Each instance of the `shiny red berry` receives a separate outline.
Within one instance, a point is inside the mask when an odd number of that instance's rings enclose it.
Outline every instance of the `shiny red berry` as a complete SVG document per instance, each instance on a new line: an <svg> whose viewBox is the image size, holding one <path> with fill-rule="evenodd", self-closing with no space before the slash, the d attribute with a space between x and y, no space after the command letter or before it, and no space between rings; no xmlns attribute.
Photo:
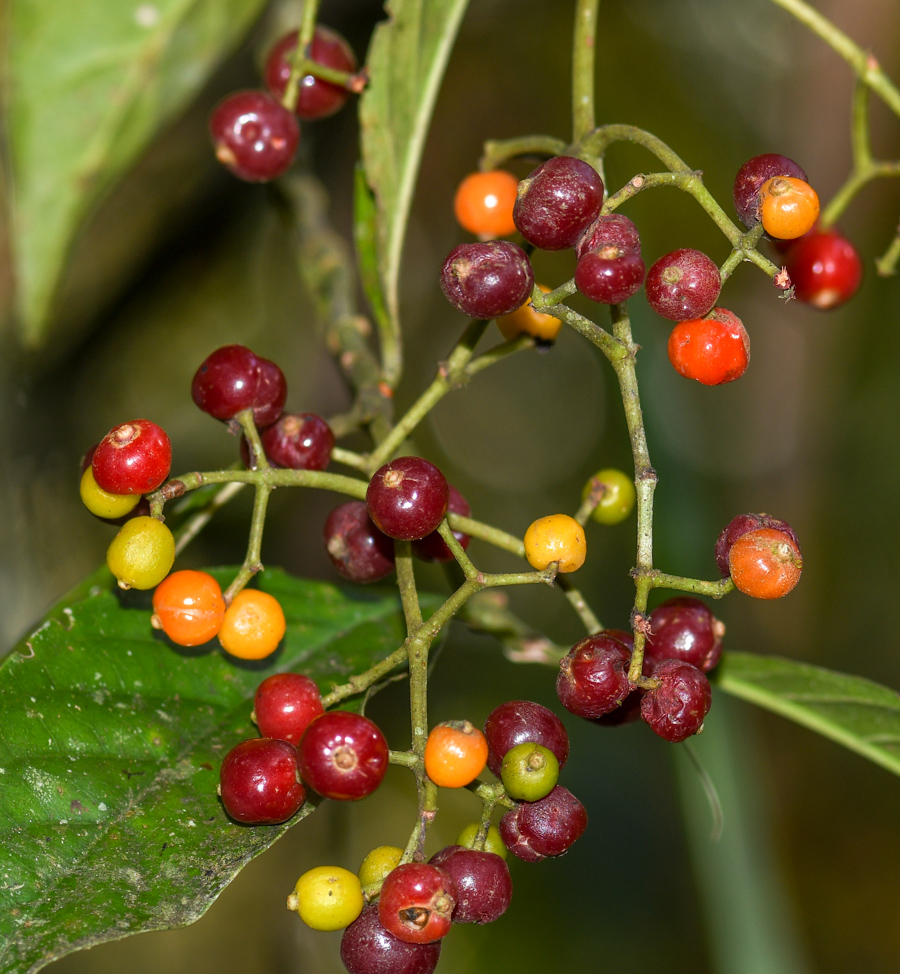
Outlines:
<svg viewBox="0 0 900 974"><path fill-rule="evenodd" d="M257 390L252 404L254 413L254 421L256 426L261 429L275 423L282 414L287 394L286 380L282 371L277 364L268 359L257 356L259 376Z"/></svg>
<svg viewBox="0 0 900 974"><path fill-rule="evenodd" d="M385 464L373 475L367 488L366 501L369 513L376 526L389 537L401 540L414 540L423 538L435 530L445 515L449 499L449 487L443 474L435 465L420 457L404 456Z"/></svg>
<svg viewBox="0 0 900 974"><path fill-rule="evenodd" d="M697 668L681 660L669 659L658 663L652 670L652 677L660 681L659 687L646 691L641 704L641 716L655 733L671 743L680 742L700 731L711 704L711 689L706 676Z"/></svg>
<svg viewBox="0 0 900 974"><path fill-rule="evenodd" d="M641 242L638 230L634 223L623 214L616 212L609 214L602 214L591 224L577 242L575 246L576 257L580 260L585 254L599 251L606 248L613 248L624 254L641 254Z"/></svg>
<svg viewBox="0 0 900 974"><path fill-rule="evenodd" d="M587 297L596 302L606 304L617 304L625 301L632 296L640 289L645 277L645 265L639 254L631 253L623 253L613 246L596 252L588 252L578 261L574 279L578 290Z"/></svg>
<svg viewBox="0 0 900 974"><path fill-rule="evenodd" d="M253 717L262 736L286 741L296 746L310 722L324 712L320 691L316 683L309 676L293 673L278 673L268 677L258 686L254 699Z"/></svg>
<svg viewBox="0 0 900 974"><path fill-rule="evenodd" d="M507 241L494 240L480 243L468 243L457 246L446 258L442 266L440 279L442 290L448 301L460 312L476 319L493 319L511 313L521 307L531 295L534 283L533 271L528 257L520 247Z"/></svg>
<svg viewBox="0 0 900 974"><path fill-rule="evenodd" d="M268 181L284 173L291 166L299 142L300 132L296 118L274 98L264 91L246 90L231 94L215 107L210 118L209 127L217 158L237 177L250 182Z"/></svg>
<svg viewBox="0 0 900 974"><path fill-rule="evenodd" d="M714 306L721 290L719 267L705 253L689 248L683 248L669 253L658 259L648 271L645 283L645 291L649 305L658 314L667 319L678 322L705 316Z"/></svg>
<svg viewBox="0 0 900 974"><path fill-rule="evenodd" d="M324 528L324 540L327 553L333 565L344 578L351 582L363 584L379 581L394 571L395 559L393 540L378 529L370 517L366 502L351 500L334 509L326 520Z"/></svg>
<svg viewBox="0 0 900 974"><path fill-rule="evenodd" d="M528 242L543 250L562 250L573 246L599 214L603 200L604 186L599 174L587 163L572 156L558 156L545 162L519 183L518 194L513 213L513 219L519 231Z"/></svg>
<svg viewBox="0 0 900 974"><path fill-rule="evenodd" d="M235 417L239 412L252 408L256 425L262 428L276 421L281 414L286 397L286 383L281 369L274 363L257 355L243 345L228 345L217 349L204 360L193 377L191 391L194 403L203 411L220 420L227 421Z"/></svg>
<svg viewBox="0 0 900 974"><path fill-rule="evenodd" d="M329 465L334 444L334 436L326 421L317 415L310 413L285 413L273 424L261 431L260 437L264 452L269 462L276 467L299 470L325 470ZM249 460L249 451L246 441L242 439L242 454L246 464Z"/></svg>
<svg viewBox="0 0 900 974"><path fill-rule="evenodd" d="M698 599L690 596L682 596L669 599L653 610L650 616L651 633L645 644L645 662L651 666L665 659L678 659L691 664L705 673L714 668L720 658L725 627L713 614L707 605Z"/></svg>
<svg viewBox="0 0 900 974"><path fill-rule="evenodd" d="M782 532L788 536L799 551L799 542L796 534L793 529L788 523L764 513L739 515L732 519L718 537L715 547L715 558L717 566L723 578L730 576L729 559L731 549L735 542L748 533L762 529L771 529Z"/></svg>
<svg viewBox="0 0 900 974"><path fill-rule="evenodd" d="M409 943L426 944L440 939L448 933L451 925L451 916L456 905L456 887L450 875L441 867L423 863L412 862L396 867L385 879L380 892L378 908L380 920L385 929L399 939Z"/></svg>
<svg viewBox="0 0 900 974"><path fill-rule="evenodd" d="M308 726L298 745L300 769L303 780L321 796L337 800L359 800L369 795L380 785L388 765L388 746L383 734L373 722L364 716L346 711L332 711L315 718Z"/></svg>
<svg viewBox="0 0 900 974"><path fill-rule="evenodd" d="M445 870L453 880L456 890L456 904L452 916L453 923L472 923L485 924L498 919L508 908L512 893L512 885L508 867L502 858L494 853L469 849L459 845L454 845L441 850L433 856L429 862Z"/></svg>
<svg viewBox="0 0 900 974"><path fill-rule="evenodd" d="M634 688L627 678L631 652L623 643L607 632L602 632L579 641L561 661L556 687L560 701L566 709L578 716L590 719L596 718L617 709Z"/></svg>
<svg viewBox="0 0 900 974"><path fill-rule="evenodd" d="M549 795L535 802L523 802L504 814L499 825L500 834L509 851L524 861L535 862L564 854L584 832L587 826L587 813L581 802L564 787L557 785Z"/></svg>
<svg viewBox="0 0 900 974"><path fill-rule="evenodd" d="M785 263L797 299L821 310L829 310L843 304L855 294L861 284L863 273L862 261L854 246L835 228L821 230L814 229L794 242L787 252Z"/></svg>
<svg viewBox="0 0 900 974"><path fill-rule="evenodd" d="M138 419L119 425L110 430L93 451L91 465L95 482L105 491L118 495L151 493L164 482L171 469L172 452L169 438L162 428L147 419Z"/></svg>
<svg viewBox="0 0 900 974"><path fill-rule="evenodd" d="M412 546L413 553L423 561L432 562L447 562L453 560L452 553L437 531L433 531L421 539L413 541ZM447 512L469 517L471 513L470 505L453 485L448 485L449 491L448 497ZM468 548L471 539L469 535L459 531L454 531L454 536L464 549Z"/></svg>
<svg viewBox="0 0 900 974"><path fill-rule="evenodd" d="M668 355L673 367L684 377L698 381L705 385L718 385L733 381L743 375L749 363L750 345L749 337L741 321L731 312L723 308L714 308L706 317L680 322L671 332L668 343Z"/></svg>
<svg viewBox="0 0 900 974"><path fill-rule="evenodd" d="M303 805L306 795L300 776L296 748L284 741L264 738L246 740L233 748L226 756L221 766L219 792L225 809L231 818L245 824L276 824L287 820Z"/></svg>
<svg viewBox="0 0 900 974"><path fill-rule="evenodd" d="M761 188L769 180L776 177L798 178L807 182L807 175L801 167L790 159L777 153L767 153L755 157L747 161L739 170L736 176L733 188L733 199L735 208L739 217L746 227L750 228L760 221Z"/></svg>
<svg viewBox="0 0 900 974"><path fill-rule="evenodd" d="M385 929L379 918L379 908L376 902L365 907L360 915L343 933L340 951L341 959L349 974L433 974L440 956L442 941L438 940L427 944L412 944L399 939Z"/></svg>
<svg viewBox="0 0 900 974"><path fill-rule="evenodd" d="M489 770L499 778L503 759L514 746L527 742L539 744L553 752L561 768L565 765L569 752L569 738L564 726L558 716L542 705L531 701L513 700L499 705L488 716L484 725L484 732L489 751L487 765Z"/></svg>

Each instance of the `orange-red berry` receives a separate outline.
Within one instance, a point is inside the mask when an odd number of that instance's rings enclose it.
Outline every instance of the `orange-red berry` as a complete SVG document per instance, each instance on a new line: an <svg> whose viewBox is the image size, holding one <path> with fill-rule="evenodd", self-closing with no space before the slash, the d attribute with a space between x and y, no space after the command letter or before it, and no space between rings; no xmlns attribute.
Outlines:
<svg viewBox="0 0 900 974"><path fill-rule="evenodd" d="M787 533L771 528L762 528L743 535L732 545L729 555L729 565L731 577L738 590L752 597L763 599L773 599L782 597L790 592L798 583L803 565L799 549L795 541Z"/></svg>
<svg viewBox="0 0 900 974"><path fill-rule="evenodd" d="M732 381L742 376L749 362L750 342L743 324L733 313L722 308L715 308L706 317L678 323L672 331L668 343L668 355L673 366L682 375L706 385L717 385Z"/></svg>
<svg viewBox="0 0 900 974"><path fill-rule="evenodd" d="M484 239L511 235L516 230L512 214L517 195L518 181L515 176L504 170L472 173L463 180L457 190L454 201L454 211L457 221L465 230Z"/></svg>
<svg viewBox="0 0 900 974"><path fill-rule="evenodd" d="M154 627L161 629L176 644L189 647L203 644L214 637L222 626L226 608L219 583L205 571L182 570L169 575L156 587L153 597L154 614L151 621Z"/></svg>
<svg viewBox="0 0 900 974"><path fill-rule="evenodd" d="M487 764L488 748L484 734L468 721L457 722L453 721L440 724L433 728L427 739L424 755L426 773L437 786L453 788L463 787L474 781Z"/></svg>

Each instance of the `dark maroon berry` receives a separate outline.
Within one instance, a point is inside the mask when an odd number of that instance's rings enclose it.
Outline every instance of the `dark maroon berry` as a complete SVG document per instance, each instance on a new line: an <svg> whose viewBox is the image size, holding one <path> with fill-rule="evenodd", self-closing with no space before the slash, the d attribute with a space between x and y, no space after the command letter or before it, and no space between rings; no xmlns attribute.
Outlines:
<svg viewBox="0 0 900 974"><path fill-rule="evenodd" d="M436 529L445 515L449 499L449 488L445 477L435 465L420 457L406 456L391 461L380 468L373 476L367 489L366 500L370 516L378 528L389 537L401 540L414 540L423 538Z"/></svg>
<svg viewBox="0 0 900 974"><path fill-rule="evenodd" d="M365 502L353 500L345 503L333 510L326 521L324 531L325 546L333 565L342 576L349 581L360 584L375 582L384 578L394 570L394 542L379 530L370 517Z"/></svg>
<svg viewBox="0 0 900 974"><path fill-rule="evenodd" d="M618 708L634 688L627 678L631 652L624 644L606 631L587 637L576 644L560 662L560 673L557 679L557 693L561 702L570 712L585 718L597 718Z"/></svg>
<svg viewBox="0 0 900 974"><path fill-rule="evenodd" d="M300 119L311 121L327 117L338 111L346 102L350 93L346 88L308 74L300 78L295 113ZM309 59L323 66L348 73L354 73L357 68L356 57L346 40L338 33L322 25L317 25L309 50ZM294 30L280 39L268 56L265 68L265 83L270 92L279 99L283 96L291 73L291 59L297 44L299 31Z"/></svg>
<svg viewBox="0 0 900 974"><path fill-rule="evenodd" d="M622 254L641 254L641 242L637 227L629 218L619 213L601 215L584 233L575 246L576 256L579 260L587 253L596 252L606 248L614 248Z"/></svg>
<svg viewBox="0 0 900 974"><path fill-rule="evenodd" d="M686 596L669 599L652 611L650 618L651 634L645 643L645 661L652 666L666 659L677 659L691 664L705 673L714 668L718 662L722 651L722 639L725 629L724 624L715 617L707 605L698 599Z"/></svg>
<svg viewBox="0 0 900 974"><path fill-rule="evenodd" d="M628 694L617 708L592 720L596 725L607 727L617 727L632 723L640 719L641 715L641 703L644 693L642 689L636 688ZM644 670L645 676L650 667L645 665Z"/></svg>
<svg viewBox="0 0 900 974"><path fill-rule="evenodd" d="M259 377L256 393L252 404L254 413L254 421L256 426L261 429L275 423L282 414L287 395L286 381L283 373L279 366L270 360L257 356Z"/></svg>
<svg viewBox="0 0 900 974"><path fill-rule="evenodd" d="M536 802L523 802L507 812L501 819L499 829L501 836L509 851L524 861L535 862L564 854L583 833L587 826L587 813L582 804L564 787L557 785L550 794Z"/></svg>
<svg viewBox="0 0 900 974"><path fill-rule="evenodd" d="M413 541L412 548L414 554L423 561L432 562L445 562L453 560L452 553L437 531L433 531L422 539ZM448 485L449 489L447 509L447 513L453 513L468 517L472 514L469 504L453 485ZM471 539L469 535L459 531L454 531L454 536L464 549L468 548Z"/></svg>
<svg viewBox="0 0 900 974"><path fill-rule="evenodd" d="M557 758L560 769L565 765L569 752L569 740L566 730L558 716L544 706L530 701L512 700L500 705L490 713L484 724L484 732L489 750L487 765L490 771L499 778L503 759L509 750L521 743L536 743L548 748Z"/></svg>
<svg viewBox="0 0 900 974"><path fill-rule="evenodd" d="M253 406L259 383L258 357L247 347L240 345L229 345L220 348L210 354L198 369L193 378L191 392L194 403L202 410L215 418L225 421L232 419L236 414Z"/></svg>
<svg viewBox="0 0 900 974"><path fill-rule="evenodd" d="M645 278L645 264L638 254L621 254L615 247L585 254L578 262L574 279L579 291L592 300L604 304L617 304L627 300L639 290Z"/></svg>
<svg viewBox="0 0 900 974"><path fill-rule="evenodd" d="M760 202L761 188L769 179L781 176L799 178L808 183L808 178L804 170L797 164L785 156L774 153L767 153L755 157L747 161L739 170L735 179L733 190L734 205L739 218L748 229L754 226L760 219Z"/></svg>
<svg viewBox="0 0 900 974"><path fill-rule="evenodd" d="M456 888L457 900L452 916L453 923L472 923L485 924L498 919L508 908L512 893L512 885L508 867L501 857L493 853L469 849L454 844L441 850L429 860L430 864L440 866L451 876Z"/></svg>
<svg viewBox="0 0 900 974"><path fill-rule="evenodd" d="M266 678L257 689L254 700L253 718L262 736L286 741L296 746L310 722L324 711L319 687L312 679L304 675L293 673L278 673Z"/></svg>
<svg viewBox="0 0 900 974"><path fill-rule="evenodd" d="M762 529L771 529L783 532L789 536L796 546L799 553L799 542L793 528L788 524L764 513L739 515L732 519L718 537L715 547L715 559L722 577L726 578L730 577L729 557L731 549L734 543L746 534Z"/></svg>
<svg viewBox="0 0 900 974"><path fill-rule="evenodd" d="M667 254L657 260L646 274L645 289L649 305L658 314L667 319L678 322L704 317L715 305L721 290L721 281L718 267L708 256L698 250L683 248Z"/></svg>
<svg viewBox="0 0 900 974"><path fill-rule="evenodd" d="M284 741L265 738L246 740L233 748L226 756L221 765L219 793L226 811L236 821L247 824L276 824L287 820L303 805L306 795L300 776L296 747Z"/></svg>
<svg viewBox="0 0 900 974"><path fill-rule="evenodd" d="M433 974L439 960L442 944L441 939L427 944L416 944L405 942L395 937L386 930L380 921L378 903L373 903L365 907L360 915L343 933L340 952L341 959L349 974Z"/></svg>
<svg viewBox="0 0 900 974"><path fill-rule="evenodd" d="M641 705L641 716L656 734L672 743L680 742L700 731L711 704L711 689L707 678L700 670L688 663L674 659L667 659L657 664L652 671L653 678L660 680L660 686L645 693Z"/></svg>
<svg viewBox="0 0 900 974"><path fill-rule="evenodd" d="M278 467L299 470L325 470L329 465L334 444L334 436L326 421L317 415L310 413L285 413L273 424L262 431L260 437L265 454L270 463Z"/></svg>
<svg viewBox="0 0 900 974"><path fill-rule="evenodd" d="M426 944L439 940L449 932L452 914L456 904L456 887L450 875L441 867L425 863L411 862L397 867L388 874L381 888L378 907L380 920L385 929L399 939L409 943Z"/></svg>
<svg viewBox="0 0 900 974"><path fill-rule="evenodd" d="M137 419L119 425L110 430L93 451L91 463L94 478L98 486L110 493L122 495L131 494L146 494L152 492L164 482L171 469L172 452L169 438L162 428L147 419Z"/></svg>
<svg viewBox="0 0 900 974"><path fill-rule="evenodd" d="M263 91L245 90L230 95L215 107L210 118L210 131L218 160L239 178L252 182L268 181L284 173L291 165L299 142L300 132L296 118L274 98Z"/></svg>
<svg viewBox="0 0 900 974"><path fill-rule="evenodd" d="M833 227L826 230L815 228L792 243L787 252L785 263L797 299L821 310L829 310L843 304L855 294L861 284L863 273L862 261L854 246L838 231Z"/></svg>
<svg viewBox="0 0 900 974"><path fill-rule="evenodd" d="M524 238L538 248L550 251L571 248L598 215L603 201L604 186L599 174L587 163L575 157L559 156L545 162L519 183L518 194L513 213L515 225Z"/></svg>
<svg viewBox="0 0 900 974"><path fill-rule="evenodd" d="M300 772L305 782L322 796L336 800L359 800L371 794L381 783L388 765L388 746L383 734L372 721L361 715L344 711L325 712L309 724L298 745Z"/></svg>
<svg viewBox="0 0 900 974"><path fill-rule="evenodd" d="M513 312L523 305L531 295L534 282L533 272L528 257L522 249L510 242L496 240L480 243L468 243L457 246L446 258L441 268L441 287L448 300L460 312L477 319L493 319Z"/></svg>

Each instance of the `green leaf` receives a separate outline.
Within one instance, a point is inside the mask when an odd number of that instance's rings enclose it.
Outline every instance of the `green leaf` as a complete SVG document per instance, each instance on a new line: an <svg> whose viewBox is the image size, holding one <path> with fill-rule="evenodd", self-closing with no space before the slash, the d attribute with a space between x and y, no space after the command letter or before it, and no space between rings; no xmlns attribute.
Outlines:
<svg viewBox="0 0 900 974"><path fill-rule="evenodd" d="M7 125L11 161L13 225L18 308L24 342L31 346L39 345L47 330L54 296L74 238L92 208L113 183L137 159L160 128L171 120L196 94L222 56L237 43L264 6L264 0L155 0L132 4L109 0L91 0L87 3L48 3L41 0L14 0L8 19Z"/></svg>
<svg viewBox="0 0 900 974"><path fill-rule="evenodd" d="M728 693L788 718L858 753L896 774L900 774L900 694L891 689L862 678L791 660L741 653L727 653L715 676L715 683Z"/></svg>
<svg viewBox="0 0 900 974"><path fill-rule="evenodd" d="M216 795L219 763L233 745L257 733L250 716L255 688L271 671L298 670L313 676L325 691L370 666L401 645L405 632L396 592L352 590L293 578L273 568L259 576L259 586L279 598L287 618L287 635L275 658L258 663L232 661L211 647L176 649L150 627L150 593L118 593L104 568L73 598L66 599L0 664L0 841L4 852L0 869L0 971L34 971L71 951L143 931L188 924L199 918L242 867L315 807L308 802L291 822L280 826L241 827L228 819ZM225 583L235 570L214 572Z"/></svg>
<svg viewBox="0 0 900 974"><path fill-rule="evenodd" d="M388 312L395 331L399 331L398 280L404 238L424 144L441 81L468 0L391 0L385 5L390 18L380 23L373 34L366 63L371 81L360 100L361 146L366 175L376 198L378 221L376 240L381 281ZM399 345L393 361L385 354L385 372L388 381L395 385L401 370Z"/></svg>

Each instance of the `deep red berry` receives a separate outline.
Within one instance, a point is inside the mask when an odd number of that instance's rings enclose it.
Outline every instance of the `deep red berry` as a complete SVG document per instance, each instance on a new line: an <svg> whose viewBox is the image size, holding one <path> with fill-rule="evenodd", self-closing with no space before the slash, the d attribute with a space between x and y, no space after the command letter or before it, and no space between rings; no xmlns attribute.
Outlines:
<svg viewBox="0 0 900 974"><path fill-rule="evenodd" d="M739 217L746 227L750 228L760 221L761 190L764 184L770 179L777 177L788 177L797 178L807 181L807 175L801 167L790 159L782 155L774 153L767 153L755 157L747 161L739 170L736 176L733 189L734 206Z"/></svg>
<svg viewBox="0 0 900 974"><path fill-rule="evenodd" d="M512 885L508 867L502 858L494 853L469 849L455 844L441 850L431 858L430 864L439 866L449 874L456 888L456 906L451 917L454 923L472 923L485 924L498 919L508 908L512 893Z"/></svg>
<svg viewBox="0 0 900 974"><path fill-rule="evenodd" d="M554 753L561 769L565 764L569 753L569 739L564 726L558 716L544 706L531 701L513 700L500 705L489 714L483 727L489 750L487 766L494 775L499 777L504 756L515 746L528 742L540 744Z"/></svg>
<svg viewBox="0 0 900 974"><path fill-rule="evenodd" d="M720 658L725 627L713 614L706 604L694 597L684 596L669 599L653 610L650 616L651 633L645 644L645 661L651 666L665 659L678 659L691 664L705 673L714 668Z"/></svg>
<svg viewBox="0 0 900 974"><path fill-rule="evenodd" d="M287 394L286 380L282 371L278 365L270 360L257 356L259 378L256 394L253 401L254 421L256 426L261 429L275 423L282 414Z"/></svg>
<svg viewBox="0 0 900 974"><path fill-rule="evenodd" d="M453 560L452 553L437 531L433 531L423 538L413 541L412 548L414 554L423 561L434 562L445 562ZM453 485L448 485L449 489L447 509L447 513L453 513L468 517L472 513L469 504ZM454 536L464 549L468 548L471 539L469 535L459 531L454 531Z"/></svg>
<svg viewBox="0 0 900 974"><path fill-rule="evenodd" d="M219 792L225 809L232 818L244 824L276 824L287 820L303 805L306 795L300 776L296 747L283 741L265 738L246 740L233 748L226 756L221 765Z"/></svg>
<svg viewBox="0 0 900 974"><path fill-rule="evenodd" d="M627 678L631 651L621 642L606 631L579 641L561 661L556 687L560 701L566 709L578 716L590 719L597 718L618 708L634 688Z"/></svg>
<svg viewBox="0 0 900 974"><path fill-rule="evenodd" d="M379 581L394 571L394 542L378 529L370 517L365 502L353 500L345 503L334 509L326 520L324 530L324 541L329 558L336 569L347 581L363 584Z"/></svg>
<svg viewBox="0 0 900 974"><path fill-rule="evenodd" d="M261 431L260 438L266 457L271 464L277 467L299 470L325 470L329 465L334 444L334 436L326 421L317 415L310 413L285 413L272 425ZM249 449L246 440L242 438L241 451L245 464L249 466Z"/></svg>
<svg viewBox="0 0 900 974"><path fill-rule="evenodd" d="M668 659L657 664L652 671L653 678L660 680L660 686L645 693L641 705L641 716L655 733L671 743L680 742L700 731L711 704L711 690L708 680L700 670L690 664L680 660Z"/></svg>
<svg viewBox="0 0 900 974"><path fill-rule="evenodd" d="M93 451L91 462L94 479L103 490L115 494L146 494L152 492L164 482L171 469L172 454L170 441L164 430L156 424L146 419L138 419L119 425L110 430Z"/></svg>
<svg viewBox="0 0 900 974"><path fill-rule="evenodd" d="M863 274L862 262L854 246L835 228L820 230L815 228L804 236L800 238L788 249L785 262L797 299L822 310L836 308L851 298L859 288Z"/></svg>
<svg viewBox="0 0 900 974"><path fill-rule="evenodd" d="M616 248L603 248L598 252L586 253L578 262L575 274L575 283L581 293L592 300L604 304L617 304L625 301L632 296L640 289L645 277L645 265L640 255L632 253L624 254Z"/></svg>
<svg viewBox="0 0 900 974"><path fill-rule="evenodd" d="M261 428L275 422L281 414L286 397L286 383L281 369L274 363L257 355L243 345L230 345L221 347L209 355L199 367L192 380L191 392L194 403L202 410L215 418L225 421L230 420L241 411L252 408L256 425Z"/></svg>
<svg viewBox="0 0 900 974"><path fill-rule="evenodd" d="M468 243L457 246L446 258L441 269L441 287L448 301L459 311L475 319L493 319L516 311L530 297L534 283L533 272L528 258L524 251L512 242L495 240L481 243Z"/></svg>
<svg viewBox="0 0 900 974"><path fill-rule="evenodd" d="M414 944L400 940L387 931L380 921L378 903L366 906L360 915L344 932L341 942L341 959L349 974L433 974L440 956L442 941L438 940L427 944Z"/></svg>
<svg viewBox="0 0 900 974"><path fill-rule="evenodd" d="M645 291L649 305L658 315L677 322L704 317L714 306L721 290L721 281L718 267L705 253L689 248L682 248L669 253L658 259L648 271L645 283Z"/></svg>
<svg viewBox="0 0 900 974"><path fill-rule="evenodd" d="M366 501L371 518L379 529L390 537L401 540L414 540L423 538L435 530L445 515L449 499L449 487L443 474L435 465L420 457L406 456L395 459L384 465L373 475L367 488Z"/></svg>
<svg viewBox="0 0 900 974"><path fill-rule="evenodd" d="M796 533L788 523L770 516L764 513L738 515L730 522L718 537L715 547L715 557L717 566L723 578L730 576L729 562L730 551L734 543L745 534L764 528L783 532L788 535L799 552L799 544Z"/></svg>
<svg viewBox="0 0 900 974"><path fill-rule="evenodd" d="M388 765L388 746L383 734L373 722L364 716L344 711L332 711L315 718L308 726L298 745L300 769L304 781L322 796L336 800L359 800L371 794L381 783Z"/></svg>
<svg viewBox="0 0 900 974"><path fill-rule="evenodd" d="M346 88L308 74L300 78L295 113L300 119L312 121L327 117L338 111L346 102L350 93ZM322 25L317 25L309 50L309 59L329 68L353 74L357 68L356 57L346 40L338 33ZM297 44L299 32L295 30L281 38L268 55L264 76L267 89L280 100L283 95L291 74L291 59Z"/></svg>
<svg viewBox="0 0 900 974"><path fill-rule="evenodd" d="M622 214L616 212L611 214L602 214L591 224L577 242L575 246L576 257L580 260L585 254L607 248L614 248L623 254L641 254L641 240L636 226L630 219Z"/></svg>
<svg viewBox="0 0 900 974"><path fill-rule="evenodd" d="M598 216L603 200L604 187L600 176L588 163L571 156L558 156L545 162L520 182L513 217L517 228L524 238L538 248L545 250L560 250L572 247L587 228Z"/></svg>
<svg viewBox="0 0 900 974"><path fill-rule="evenodd" d="M582 804L564 787L557 785L549 795L535 802L524 802L505 813L500 822L499 829L504 842L512 853L524 861L535 862L564 854L583 833L587 826L587 813Z"/></svg>
<svg viewBox="0 0 900 974"><path fill-rule="evenodd" d="M274 98L263 91L245 90L230 95L215 107L210 118L209 127L217 159L239 178L252 182L268 181L284 173L291 165L299 142L300 131L295 117Z"/></svg>
<svg viewBox="0 0 900 974"><path fill-rule="evenodd" d="M769 599L781 598L793 590L800 578L803 564L798 546L787 533L769 528L763 528L745 534L734 543L729 554L729 571L735 586L738 590L754 598Z"/></svg>
<svg viewBox="0 0 900 974"><path fill-rule="evenodd" d="M451 916L456 905L456 887L450 875L441 867L423 863L410 862L399 866L387 875L382 886L379 899L379 918L385 929L399 939L411 943L426 944L440 939L448 933L451 925Z"/></svg>
<svg viewBox="0 0 900 974"><path fill-rule="evenodd" d="M741 321L731 312L723 308L714 308L706 317L682 322L675 326L668 340L668 355L673 367L684 377L698 381L705 385L718 385L733 381L743 375L749 363L750 345L749 337Z"/></svg>
<svg viewBox="0 0 900 974"><path fill-rule="evenodd" d="M324 712L320 691L316 683L309 676L293 673L278 673L268 677L258 686L254 699L253 717L262 736L286 741L296 746L310 722Z"/></svg>
<svg viewBox="0 0 900 974"><path fill-rule="evenodd" d="M607 727L617 727L632 723L640 719L641 715L641 704L644 692L641 688L634 688L624 699L619 707L593 720L596 725ZM648 667L643 669L646 676Z"/></svg>

